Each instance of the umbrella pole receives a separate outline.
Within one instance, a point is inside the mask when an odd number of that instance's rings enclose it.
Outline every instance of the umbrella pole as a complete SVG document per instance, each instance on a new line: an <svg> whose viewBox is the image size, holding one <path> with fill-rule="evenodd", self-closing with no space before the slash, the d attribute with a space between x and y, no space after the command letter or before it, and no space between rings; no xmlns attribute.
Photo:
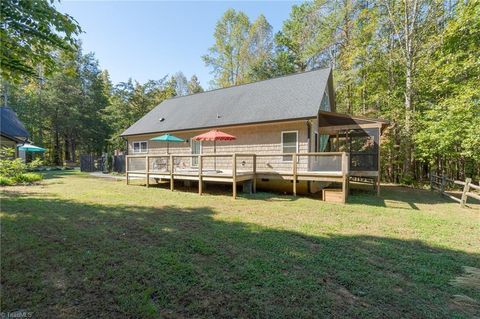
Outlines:
<svg viewBox="0 0 480 319"><path fill-rule="evenodd" d="M216 173L216 157L214 157L214 169ZM214 139L214 154L216 154L216 142Z"/></svg>

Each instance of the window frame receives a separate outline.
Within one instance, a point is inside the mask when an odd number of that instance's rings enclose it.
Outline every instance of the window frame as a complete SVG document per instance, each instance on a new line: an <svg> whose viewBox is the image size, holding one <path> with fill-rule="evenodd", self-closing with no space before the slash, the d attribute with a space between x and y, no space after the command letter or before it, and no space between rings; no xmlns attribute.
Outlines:
<svg viewBox="0 0 480 319"><path fill-rule="evenodd" d="M198 141L196 140L190 139L190 144L191 154L194 155L198 155L202 154L202 149L203 145L202 141ZM191 160L191 167L198 167L198 162L198 158L195 158L192 155ZM199 153L193 153L193 144L196 142L200 143L199 144ZM197 161L195 161L196 159L197 159Z"/></svg>
<svg viewBox="0 0 480 319"><path fill-rule="evenodd" d="M142 141L136 141L132 142L132 153L135 154L147 154L149 150L149 148L148 141L144 141L146 140ZM142 151L142 146L141 148L142 143L145 143L146 147L145 151ZM139 151L135 151L135 144L138 144L139 146Z"/></svg>
<svg viewBox="0 0 480 319"><path fill-rule="evenodd" d="M298 153L299 151L299 131L297 130L292 130L290 131L281 131L281 142L282 154L284 154L284 134L287 133L295 133L296 135L296 143L295 147L296 147L295 153ZM292 162L292 157L287 155L288 156L282 156L282 162ZM289 161L285 158L290 157Z"/></svg>

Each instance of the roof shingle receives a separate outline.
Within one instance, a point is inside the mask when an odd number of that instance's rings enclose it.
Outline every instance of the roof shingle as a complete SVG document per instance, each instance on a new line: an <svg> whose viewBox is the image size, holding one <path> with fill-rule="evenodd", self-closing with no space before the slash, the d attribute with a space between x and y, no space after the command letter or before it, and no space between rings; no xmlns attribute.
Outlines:
<svg viewBox="0 0 480 319"><path fill-rule="evenodd" d="M122 136L161 132L169 132L181 130L216 127L242 124L316 117L319 109L323 93L326 89L331 70L328 68L302 73L236 86L204 92L186 96L172 98L164 101L122 133Z"/></svg>
<svg viewBox="0 0 480 319"><path fill-rule="evenodd" d="M0 108L0 130L1 134L7 137L20 140L24 140L28 139L29 135L28 131L26 129L23 124L18 118L15 112L9 107L4 106Z"/></svg>

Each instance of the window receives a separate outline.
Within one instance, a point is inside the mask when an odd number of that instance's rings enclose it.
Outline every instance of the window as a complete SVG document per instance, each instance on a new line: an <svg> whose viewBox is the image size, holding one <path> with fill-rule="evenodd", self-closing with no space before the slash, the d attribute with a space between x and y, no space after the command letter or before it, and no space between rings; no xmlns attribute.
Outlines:
<svg viewBox="0 0 480 319"><path fill-rule="evenodd" d="M191 140L191 154L195 155L200 154L201 154L201 141ZM198 157L192 157L192 166L196 167L197 165L198 167Z"/></svg>
<svg viewBox="0 0 480 319"><path fill-rule="evenodd" d="M298 151L298 131L289 131L285 132L282 132L281 139L282 149L282 153L297 153ZM292 156L290 155L285 155L287 156L283 156L283 161L292 161Z"/></svg>
<svg viewBox="0 0 480 319"><path fill-rule="evenodd" d="M147 153L148 151L147 142L145 141L140 141L138 142L134 142L133 145L133 153Z"/></svg>
<svg viewBox="0 0 480 319"><path fill-rule="evenodd" d="M320 109L320 110L325 111L331 111L330 103L329 98L328 91L325 91L324 95L321 102Z"/></svg>

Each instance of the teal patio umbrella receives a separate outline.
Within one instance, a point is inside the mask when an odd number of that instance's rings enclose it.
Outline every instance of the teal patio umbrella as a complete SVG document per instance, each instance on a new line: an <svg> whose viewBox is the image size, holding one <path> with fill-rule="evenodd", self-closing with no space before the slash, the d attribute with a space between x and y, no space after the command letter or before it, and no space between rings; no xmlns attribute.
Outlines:
<svg viewBox="0 0 480 319"><path fill-rule="evenodd" d="M175 136L171 134L163 134L165 135L158 136L151 139L149 140L154 141L166 142L167 144L167 155L169 152L169 143L171 142L176 143L181 142L185 142L185 140Z"/></svg>
<svg viewBox="0 0 480 319"><path fill-rule="evenodd" d="M37 152L45 152L46 150L45 148L39 147L32 144L25 144L21 146L18 149L22 151Z"/></svg>

